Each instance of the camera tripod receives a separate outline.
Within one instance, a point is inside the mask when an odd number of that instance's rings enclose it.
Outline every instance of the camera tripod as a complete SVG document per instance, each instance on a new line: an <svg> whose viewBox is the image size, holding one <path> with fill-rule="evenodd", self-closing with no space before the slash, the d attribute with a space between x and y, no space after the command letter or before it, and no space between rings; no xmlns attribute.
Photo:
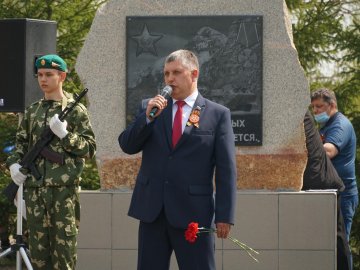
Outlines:
<svg viewBox="0 0 360 270"><path fill-rule="evenodd" d="M28 257L29 252L26 248L22 235L22 227L23 209L22 205L23 195L23 184L21 184L17 192L17 196L18 200L17 205L17 234L15 243L10 246L10 247L0 254L0 258L4 257L12 253L16 252L16 270L21 270L22 268L22 263L21 259L23 259L26 266L28 270L33 270L33 268Z"/></svg>

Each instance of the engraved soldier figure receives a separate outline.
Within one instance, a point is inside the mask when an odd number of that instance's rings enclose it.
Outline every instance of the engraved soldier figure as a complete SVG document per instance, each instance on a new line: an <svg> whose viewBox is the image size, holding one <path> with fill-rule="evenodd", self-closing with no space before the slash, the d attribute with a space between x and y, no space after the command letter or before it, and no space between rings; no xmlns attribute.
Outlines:
<svg viewBox="0 0 360 270"><path fill-rule="evenodd" d="M63 91L62 86L67 74L67 66L64 60L56 55L46 55L37 59L36 63L38 82L44 94L44 98L32 104L26 109L17 131L16 138L16 150L7 160L12 179L18 185L24 183L24 198L26 205L26 213L29 232L29 244L31 263L35 269L75 269L77 257L76 253L78 228L80 219L79 188L80 176L84 167L86 157L94 157L96 149L95 137L91 127L87 110L81 103L77 104L71 112L66 116L66 120L60 121L59 115L66 107L74 102L73 96ZM37 158L35 165L42 178L37 179L29 173L24 171L19 163L22 158L39 139L42 132L48 125L55 135L47 148L49 159L44 155Z"/></svg>

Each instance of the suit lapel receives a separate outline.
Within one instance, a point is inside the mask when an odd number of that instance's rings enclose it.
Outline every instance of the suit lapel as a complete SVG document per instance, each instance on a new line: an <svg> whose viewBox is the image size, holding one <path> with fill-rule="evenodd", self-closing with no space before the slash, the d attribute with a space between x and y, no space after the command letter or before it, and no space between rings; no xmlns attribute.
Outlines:
<svg viewBox="0 0 360 270"><path fill-rule="evenodd" d="M168 147L172 150L172 109L173 103L171 98L169 99L168 100L168 105L164 110L162 114L164 115L163 122L163 128L165 132L164 132L166 139Z"/></svg>

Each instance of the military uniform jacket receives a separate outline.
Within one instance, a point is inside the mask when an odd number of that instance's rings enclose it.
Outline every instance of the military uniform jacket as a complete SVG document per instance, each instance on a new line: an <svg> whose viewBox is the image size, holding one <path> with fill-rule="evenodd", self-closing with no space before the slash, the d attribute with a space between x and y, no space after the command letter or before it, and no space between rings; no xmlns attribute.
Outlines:
<svg viewBox="0 0 360 270"><path fill-rule="evenodd" d="M35 164L42 177L39 181L29 173L24 185L27 187L53 186L65 186L79 184L80 180L80 176L84 166L86 156L94 157L96 149L95 138L85 106L79 103L74 108L66 117L68 134L61 140L55 135L53 139L48 146L49 149L64 156L65 164L61 165L52 162L41 156L37 158ZM64 92L65 98L61 101L52 101L43 99L30 105L25 111L17 131L16 138L16 150L7 160L8 167L14 163L19 163L24 155L40 138L41 133L49 124L50 119L56 114L60 114L64 107L74 101L71 95Z"/></svg>

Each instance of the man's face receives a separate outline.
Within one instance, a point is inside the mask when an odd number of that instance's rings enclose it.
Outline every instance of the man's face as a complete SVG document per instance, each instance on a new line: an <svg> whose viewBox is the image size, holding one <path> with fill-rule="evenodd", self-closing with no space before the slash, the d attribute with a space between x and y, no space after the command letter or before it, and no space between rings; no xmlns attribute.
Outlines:
<svg viewBox="0 0 360 270"><path fill-rule="evenodd" d="M178 61L171 61L173 62L166 63L164 69L164 79L166 84L171 86L173 90L172 93L172 97L177 100L182 100L192 94L196 88L196 79L198 75L198 70L190 70L183 65Z"/></svg>
<svg viewBox="0 0 360 270"><path fill-rule="evenodd" d="M312 110L315 115L317 115L323 112L325 112L329 115L331 115L331 104L328 104L330 103L324 101L323 98L317 98L319 99L314 99L311 103Z"/></svg>
<svg viewBox="0 0 360 270"><path fill-rule="evenodd" d="M44 93L52 93L57 91L62 88L61 87L63 81L65 80L66 74L65 72L61 72L57 70L53 69L46 69L40 68L42 69L38 69L38 74L37 72L38 78L38 82L40 87Z"/></svg>

